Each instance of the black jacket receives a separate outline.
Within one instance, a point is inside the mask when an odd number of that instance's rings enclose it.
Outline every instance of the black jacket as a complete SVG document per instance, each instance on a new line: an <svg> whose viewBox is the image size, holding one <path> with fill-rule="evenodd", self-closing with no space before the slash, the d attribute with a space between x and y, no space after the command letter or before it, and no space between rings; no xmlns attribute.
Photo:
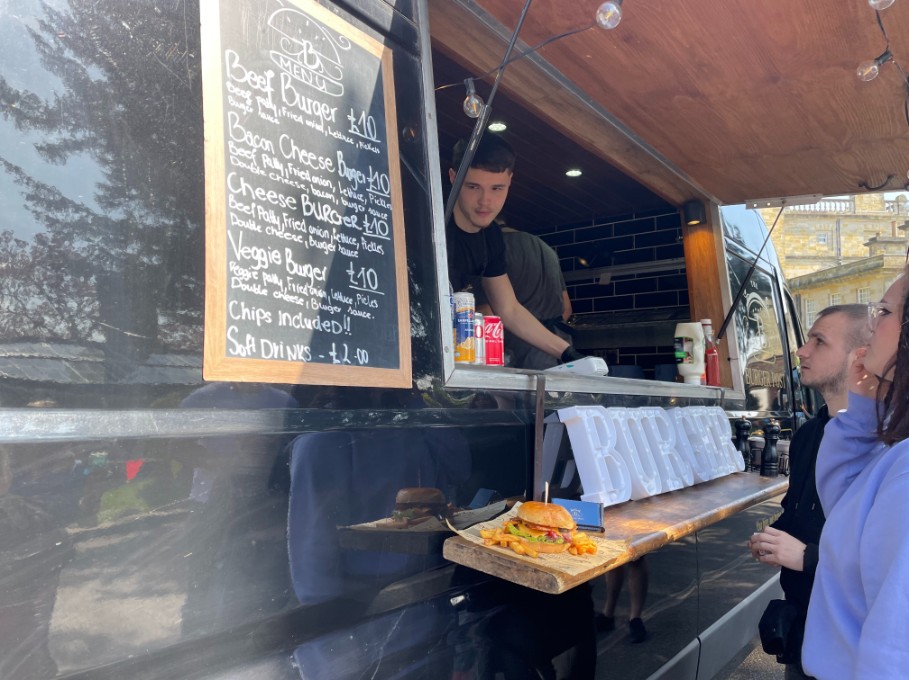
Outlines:
<svg viewBox="0 0 909 680"><path fill-rule="evenodd" d="M787 600L791 601L799 607L803 615L807 613L808 604L818 561L818 545L825 518L817 493L815 481L815 465L825 425L831 419L825 405L819 411L817 416L798 429L791 442L789 451L790 473L789 489L782 502L783 514L771 525L775 528L786 532L807 544L804 560L804 570L800 572L782 567L780 581Z"/></svg>

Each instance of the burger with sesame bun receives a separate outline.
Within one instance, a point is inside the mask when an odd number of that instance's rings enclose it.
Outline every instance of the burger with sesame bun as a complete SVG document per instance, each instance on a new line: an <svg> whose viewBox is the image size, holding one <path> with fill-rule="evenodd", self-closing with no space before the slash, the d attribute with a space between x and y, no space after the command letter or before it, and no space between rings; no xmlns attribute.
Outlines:
<svg viewBox="0 0 909 680"><path fill-rule="evenodd" d="M517 537L520 543L531 550L540 553L561 553L571 546L576 534L576 522L565 508L558 504L527 501L518 508L516 516L505 523L504 531Z"/></svg>

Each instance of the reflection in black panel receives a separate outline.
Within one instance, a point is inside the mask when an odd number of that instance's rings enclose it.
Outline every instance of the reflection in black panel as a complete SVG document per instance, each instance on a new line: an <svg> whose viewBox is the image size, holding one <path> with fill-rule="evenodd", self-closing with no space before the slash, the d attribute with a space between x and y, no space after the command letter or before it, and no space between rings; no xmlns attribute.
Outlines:
<svg viewBox="0 0 909 680"><path fill-rule="evenodd" d="M172 407L201 381L205 249L203 139L198 2L161 4L107 0L96 2L22 0L0 11L0 37L5 51L0 67L0 136L17 142L0 148L0 252L6 265L0 284L0 375L8 384L1 406L23 406L52 396L57 407ZM438 369L438 329L430 214L421 121L420 64L396 39L393 45L399 120L394 129L416 131L401 142L403 198L407 226L415 369ZM388 28L393 34L407 23L386 8L393 18Z"/></svg>

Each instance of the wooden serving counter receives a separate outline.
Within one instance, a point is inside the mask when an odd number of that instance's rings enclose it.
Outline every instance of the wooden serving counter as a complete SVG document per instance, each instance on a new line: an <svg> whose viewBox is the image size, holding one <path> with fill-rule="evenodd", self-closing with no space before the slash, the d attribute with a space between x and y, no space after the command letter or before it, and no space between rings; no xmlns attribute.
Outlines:
<svg viewBox="0 0 909 680"><path fill-rule="evenodd" d="M443 556L451 561L506 580L550 594L559 594L621 565L754 505L785 492L788 487L788 477L763 477L756 473L741 472L675 491L606 508L604 521L605 533L588 532L599 547L596 556L571 556L566 553L528 558L503 547L483 545L478 529L501 525L501 518L478 525L444 541Z"/></svg>

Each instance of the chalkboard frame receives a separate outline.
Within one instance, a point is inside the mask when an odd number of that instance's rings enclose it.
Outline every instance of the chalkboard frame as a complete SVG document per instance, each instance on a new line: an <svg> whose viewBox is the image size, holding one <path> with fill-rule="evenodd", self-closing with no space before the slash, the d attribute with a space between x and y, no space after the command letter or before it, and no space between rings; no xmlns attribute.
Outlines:
<svg viewBox="0 0 909 680"><path fill-rule="evenodd" d="M392 240L395 256L395 275L398 348L398 369L353 365L236 357L227 356L227 218L225 173L227 154L224 132L223 58L221 34L222 11L236 11L230 0L202 0L201 7L205 182L205 224L206 244L203 376L204 380L375 387L412 387L410 315L399 153L396 127L397 123L392 50L313 0L287 0L286 4L293 6L355 43L379 60L383 87L387 152L391 205Z"/></svg>

